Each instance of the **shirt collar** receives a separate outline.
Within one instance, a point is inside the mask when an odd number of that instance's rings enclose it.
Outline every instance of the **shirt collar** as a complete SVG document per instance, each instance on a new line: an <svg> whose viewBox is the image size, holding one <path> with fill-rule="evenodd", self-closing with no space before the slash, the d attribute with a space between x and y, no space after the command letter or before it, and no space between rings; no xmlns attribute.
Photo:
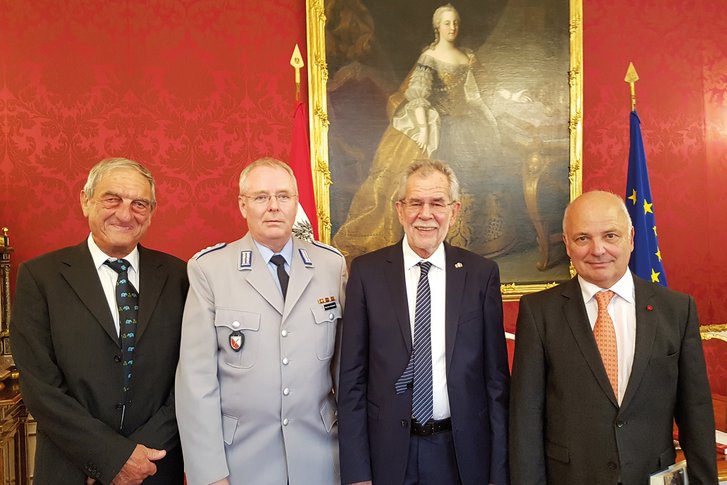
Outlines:
<svg viewBox="0 0 727 485"><path fill-rule="evenodd" d="M628 267L625 274L613 285L609 288L602 288L594 284L587 281L578 274L578 279L581 290L583 296L584 302L589 302L594 296L597 293L604 290L610 290L629 303L635 303L635 294L633 277Z"/></svg>
<svg viewBox="0 0 727 485"><path fill-rule="evenodd" d="M279 253L276 253L266 246L257 242L253 238L253 241L266 264L270 263L270 259L271 259L273 255L278 254L282 255L290 268L292 263L293 249L293 241L292 236Z"/></svg>
<svg viewBox="0 0 727 485"><path fill-rule="evenodd" d="M103 252L94 241L92 233L88 238L88 246L95 266L97 270L104 266L104 263L109 260L116 260L117 258L112 257ZM139 264L139 257L138 244L131 252L121 259L127 260L131 267L138 272Z"/></svg>
<svg viewBox="0 0 727 485"><path fill-rule="evenodd" d="M441 243L431 256L425 260L420 256L416 254L409 244L405 234L402 244L405 270L409 270L423 260L428 261L434 266L440 269L445 269L446 257L444 248L444 244Z"/></svg>

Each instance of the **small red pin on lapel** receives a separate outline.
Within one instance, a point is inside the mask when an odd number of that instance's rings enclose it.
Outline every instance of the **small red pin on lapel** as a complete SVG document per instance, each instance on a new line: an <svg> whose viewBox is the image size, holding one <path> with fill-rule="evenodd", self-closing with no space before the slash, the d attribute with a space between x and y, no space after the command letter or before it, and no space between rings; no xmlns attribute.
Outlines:
<svg viewBox="0 0 727 485"><path fill-rule="evenodd" d="M646 307L647 311L651 311L653 310L653 306L651 305L647 305Z"/></svg>

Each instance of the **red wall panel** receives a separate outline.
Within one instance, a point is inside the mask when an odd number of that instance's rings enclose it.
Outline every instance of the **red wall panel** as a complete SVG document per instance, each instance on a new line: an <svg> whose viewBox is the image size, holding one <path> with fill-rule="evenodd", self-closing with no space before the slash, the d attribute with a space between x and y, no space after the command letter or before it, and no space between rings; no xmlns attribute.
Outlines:
<svg viewBox="0 0 727 485"><path fill-rule="evenodd" d="M623 194L627 167L629 90L623 79L629 62L633 62L641 79L636 83L637 107L641 120L662 255L671 287L695 295L703 323L724 323L727 319L727 278L723 275L727 261L721 248L726 238L724 185L726 181L727 106L724 101L727 90L727 48L723 40L727 23L720 0L613 2L584 1L584 190L602 188Z"/></svg>
<svg viewBox="0 0 727 485"><path fill-rule="evenodd" d="M77 199L89 167L106 156L123 156L143 162L157 178L159 206L144 244L187 258L206 245L235 239L245 231L237 206L236 180L243 166L264 154L286 159L289 151L295 91L293 71L288 62L297 42L305 52L305 5L298 1L167 1L66 2L48 1L20 2L0 0L0 63L3 83L0 87L0 223L10 228L17 262L65 245L77 243L88 233Z"/></svg>

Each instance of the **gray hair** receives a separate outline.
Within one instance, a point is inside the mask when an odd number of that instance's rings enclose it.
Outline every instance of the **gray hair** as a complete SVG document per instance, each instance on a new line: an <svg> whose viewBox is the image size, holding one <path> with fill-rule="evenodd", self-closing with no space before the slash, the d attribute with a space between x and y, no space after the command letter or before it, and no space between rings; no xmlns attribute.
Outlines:
<svg viewBox="0 0 727 485"><path fill-rule="evenodd" d="M440 160L422 159L414 159L408 166L402 174L400 178L396 201L402 201L406 195L407 184L409 179L413 174L418 173L423 176L427 176L435 172L441 173L447 177L449 188L449 194L452 202L458 201L460 197L460 184L456 175L448 164Z"/></svg>
<svg viewBox="0 0 727 485"><path fill-rule="evenodd" d="M592 190L594 191L589 191L582 194L567 205L562 220L562 230L565 235L566 233L566 222L571 206L582 196L587 194L596 193L601 194L613 200L618 206L620 210L626 218L628 222L629 233L633 227L630 215L626 206L623 198L616 194L608 191L598 190Z"/></svg>
<svg viewBox="0 0 727 485"><path fill-rule="evenodd" d="M97 185L102 178L110 172L119 169L130 169L135 171L145 178L148 182L150 186L151 196L151 204L153 209L156 205L155 188L155 181L150 171L138 162L124 158L116 157L103 159L91 168L86 182L84 186L83 191L90 200L93 196Z"/></svg>
<svg viewBox="0 0 727 485"><path fill-rule="evenodd" d="M287 172L291 178L296 192L297 194L297 181L291 167L286 163L271 157L264 157L254 161L243 169L239 178L239 185L240 195L244 195L247 189L247 180L250 174L255 168L264 167L278 168Z"/></svg>
<svg viewBox="0 0 727 485"><path fill-rule="evenodd" d="M434 48L439 42L439 31L438 29L441 23L441 19L443 14L448 11L453 12L456 16L458 20L460 20L460 16L458 12L454 6L450 3L439 7L434 11L432 19L432 24L434 31L434 41L430 44L429 48Z"/></svg>

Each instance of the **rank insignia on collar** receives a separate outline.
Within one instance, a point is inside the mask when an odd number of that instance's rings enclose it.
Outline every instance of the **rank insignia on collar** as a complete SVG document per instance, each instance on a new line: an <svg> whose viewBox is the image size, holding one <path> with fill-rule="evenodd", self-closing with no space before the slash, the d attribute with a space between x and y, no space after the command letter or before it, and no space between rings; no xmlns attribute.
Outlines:
<svg viewBox="0 0 727 485"><path fill-rule="evenodd" d="M313 267L313 263L309 256L304 248L299 248L299 253L305 266L308 267Z"/></svg>
<svg viewBox="0 0 727 485"><path fill-rule="evenodd" d="M229 343L231 348L236 352L240 351L244 345L245 337L242 331L237 330L232 332L229 336Z"/></svg>
<svg viewBox="0 0 727 485"><path fill-rule="evenodd" d="M238 267L239 270L252 269L252 250L244 250L240 252L239 266Z"/></svg>

